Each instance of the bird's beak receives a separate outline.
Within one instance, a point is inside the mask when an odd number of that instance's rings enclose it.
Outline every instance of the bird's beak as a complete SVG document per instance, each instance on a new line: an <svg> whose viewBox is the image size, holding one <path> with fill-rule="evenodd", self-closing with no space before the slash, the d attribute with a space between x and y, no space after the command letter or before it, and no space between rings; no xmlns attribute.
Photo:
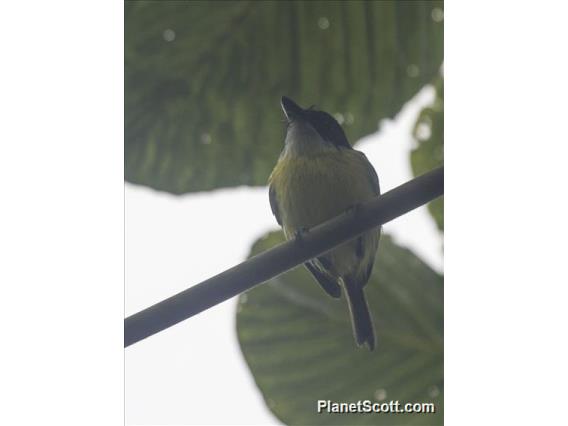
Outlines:
<svg viewBox="0 0 568 426"><path fill-rule="evenodd" d="M284 112L288 120L291 121L299 117L303 113L303 109L292 100L286 96L282 96L281 101L281 105Z"/></svg>

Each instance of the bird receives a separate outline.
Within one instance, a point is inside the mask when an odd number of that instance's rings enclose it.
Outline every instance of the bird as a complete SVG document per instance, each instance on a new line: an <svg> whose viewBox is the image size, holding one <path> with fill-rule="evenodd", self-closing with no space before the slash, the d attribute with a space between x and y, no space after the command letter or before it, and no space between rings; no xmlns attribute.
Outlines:
<svg viewBox="0 0 568 426"><path fill-rule="evenodd" d="M380 196L379 179L375 169L363 153L352 148L341 126L332 115L315 107L303 108L286 96L281 97L281 106L285 116L286 132L283 149L269 178L269 198L271 209L287 240L298 239L311 228L340 214L357 208L363 203ZM372 319L364 290L372 272L381 232L379 227L366 232L355 239L337 246L333 250L308 261L304 265L327 294L334 298L340 298L343 289L346 295L355 340L358 347L367 346L370 351L374 350L376 341Z"/></svg>

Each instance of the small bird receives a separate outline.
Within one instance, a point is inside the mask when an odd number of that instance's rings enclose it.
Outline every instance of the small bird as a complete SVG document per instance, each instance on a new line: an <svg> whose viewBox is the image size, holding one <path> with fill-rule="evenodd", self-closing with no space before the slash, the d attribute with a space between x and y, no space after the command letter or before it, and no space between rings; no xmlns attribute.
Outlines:
<svg viewBox="0 0 568 426"><path fill-rule="evenodd" d="M341 126L330 114L312 108L303 109L289 98L284 96L280 102L286 118L287 126L284 148L269 178L269 196L271 209L287 240L300 237L302 232L380 195L378 175L364 154L351 147ZM375 346L375 335L371 317L363 289L371 274L380 236L380 229L373 229L353 240L339 246L327 253L309 261L304 264L326 293L335 298L341 297L341 287L345 289L355 340L359 346L367 345L371 351Z"/></svg>

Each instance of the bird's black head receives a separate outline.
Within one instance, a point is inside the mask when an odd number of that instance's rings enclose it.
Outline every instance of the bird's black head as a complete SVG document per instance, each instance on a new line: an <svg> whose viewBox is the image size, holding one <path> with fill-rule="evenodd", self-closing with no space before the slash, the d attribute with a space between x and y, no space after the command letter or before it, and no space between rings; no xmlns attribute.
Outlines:
<svg viewBox="0 0 568 426"><path fill-rule="evenodd" d="M281 105L285 115L289 123L299 120L309 123L325 141L331 143L337 147L351 148L346 136L342 128L336 120L327 112L315 110L314 108L303 109L290 98L283 96L281 99Z"/></svg>

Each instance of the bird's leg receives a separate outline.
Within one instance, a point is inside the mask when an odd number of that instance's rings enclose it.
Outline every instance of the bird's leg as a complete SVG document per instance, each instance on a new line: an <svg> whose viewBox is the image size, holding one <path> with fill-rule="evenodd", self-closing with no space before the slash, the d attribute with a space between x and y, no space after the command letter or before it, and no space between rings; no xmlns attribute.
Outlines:
<svg viewBox="0 0 568 426"><path fill-rule="evenodd" d="M357 215L357 213L361 210L362 206L362 204L360 203L356 203L351 205L346 209L345 214Z"/></svg>
<svg viewBox="0 0 568 426"><path fill-rule="evenodd" d="M298 228L294 233L294 240L299 244L303 244L303 236L309 232L309 229L305 227L300 227L302 228Z"/></svg>

